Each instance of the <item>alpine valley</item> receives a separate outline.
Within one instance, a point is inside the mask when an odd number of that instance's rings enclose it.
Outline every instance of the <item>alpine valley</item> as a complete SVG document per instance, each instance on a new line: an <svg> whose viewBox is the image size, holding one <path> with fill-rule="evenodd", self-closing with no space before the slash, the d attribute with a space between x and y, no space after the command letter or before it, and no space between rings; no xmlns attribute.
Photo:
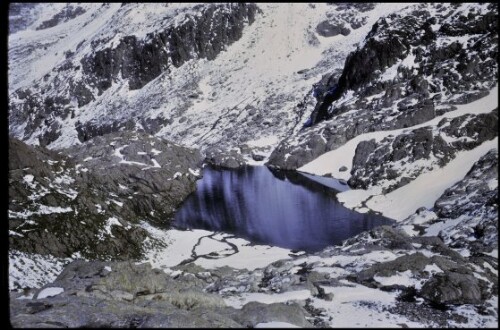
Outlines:
<svg viewBox="0 0 500 330"><path fill-rule="evenodd" d="M95 3L10 3L9 8L8 54L9 192L8 214L10 323L17 327L498 327L498 4L494 3ZM257 241L233 231L205 227L179 228L179 216L193 214L182 206L220 204L229 221L243 210L243 190L260 196L247 169L251 167L283 185L268 184L265 196L249 207L263 219L256 230L247 224L249 232L270 232L281 238L294 228L276 221L284 205L298 205L285 193L309 194L307 206L294 216L311 227L319 227L325 199L362 219L370 215L382 220L355 231L344 218L340 223L353 232L347 239L311 250ZM188 200L214 180L209 173L231 173L212 197L188 204ZM320 191L323 204L312 202L311 190ZM312 240L305 229L298 241ZM234 172L243 178L237 190Z"/></svg>

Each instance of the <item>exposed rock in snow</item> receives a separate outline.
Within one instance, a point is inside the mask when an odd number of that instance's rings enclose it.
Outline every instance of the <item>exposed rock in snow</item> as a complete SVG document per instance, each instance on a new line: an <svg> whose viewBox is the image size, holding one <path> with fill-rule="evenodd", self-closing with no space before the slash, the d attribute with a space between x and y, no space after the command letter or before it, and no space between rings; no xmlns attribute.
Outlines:
<svg viewBox="0 0 500 330"><path fill-rule="evenodd" d="M358 135L368 132L410 127L423 123L453 109L454 104L468 103L483 97L495 86L498 64L495 59L498 48L495 16L498 10L497 5L487 4L476 6L466 4L455 6L445 6L441 4L418 4L379 19L358 49L348 56L340 77L331 77L316 105L311 117L313 124L328 119L281 142L268 160L271 165L289 169L298 168L324 153L337 148ZM448 28L451 26L461 26L461 28ZM330 90L336 85L335 91Z"/></svg>
<svg viewBox="0 0 500 330"><path fill-rule="evenodd" d="M73 262L64 270L56 280L57 286L47 286L37 291L39 302L32 302L28 299L15 299L11 305L11 322L15 327L40 326L56 321L58 325L70 327L94 326L139 327L203 327L216 325L224 327L252 327L261 323L276 321L289 323L301 327L312 326L306 319L307 313L299 304L274 303L269 305L251 301L240 309L227 307L223 299L218 295L203 292L204 280L193 281L192 277L184 276L174 279L159 269L152 269L149 264L134 265L128 262L116 263L90 262ZM116 272L107 272L105 267L112 267Z"/></svg>
<svg viewBox="0 0 500 330"><path fill-rule="evenodd" d="M464 115L451 120L446 118L440 121L436 129L430 126L420 128L395 136L387 137L375 143L375 140L363 141L358 144L353 160L351 172L351 177L348 182L351 187L367 189L371 186L381 185L381 181L385 181L383 191L387 193L408 183L424 171L429 171L436 167L444 167L459 151L473 149L485 141L494 139L498 134L498 111L496 109L490 113L476 115Z"/></svg>
<svg viewBox="0 0 500 330"><path fill-rule="evenodd" d="M192 59L203 59L212 60L229 45L241 37L244 26L253 22L258 11L256 4L214 4L198 5L196 9L189 6L173 5L171 9L168 4L150 6L151 12L145 8L150 17L152 27L146 28L147 33L143 35L143 25L129 35L125 34L131 27L127 27L117 34L120 25L125 25L132 16L135 21L134 8L117 4L98 6L89 4L89 12L100 19L111 19L117 26L108 23L112 30L100 29L101 33L86 35L80 32L72 42L55 54L66 56L53 64L54 76L49 72L37 80L34 86L18 89L11 95L11 127L18 138L36 141L46 147L59 139L59 145L68 146L94 137L126 128L131 129L136 126L136 121L121 116L98 122L82 113L82 107L107 95L106 91L124 87L129 91L140 89L163 73L171 71ZM57 28L61 22L71 18L72 28L80 29L91 22L84 8L69 5L49 20L42 23L37 29ZM26 56L17 56L26 46L28 30L19 38L13 37L10 44L11 50L9 58L12 66L26 60ZM156 120L143 118L141 124L150 133L156 133L159 129L158 125L168 125L170 119L157 117ZM69 140L69 144L64 142L70 136L63 136L66 123L76 130L78 140ZM43 40L47 33L32 33ZM11 72L11 80L23 73ZM61 38L68 38L68 34L61 31ZM24 123L24 129L17 130ZM81 19L74 19L78 14Z"/></svg>
<svg viewBox="0 0 500 330"><path fill-rule="evenodd" d="M489 253L498 247L498 149L492 149L477 161L464 178L445 191L443 195L436 200L433 211L420 212L402 222L411 225L416 229L425 224L425 232L429 235L438 235L451 247L458 249L471 256ZM432 212L432 216L428 222L424 219Z"/></svg>
<svg viewBox="0 0 500 330"><path fill-rule="evenodd" d="M9 209L10 249L65 258L78 251L86 258L127 259L140 257L145 246L143 242L147 235L146 231L138 226L140 218L158 224L166 225L181 202L194 190L197 177L191 174L174 178L174 172L188 173L201 165L201 156L197 151L178 146L170 142L142 134L122 132L96 138L88 143L58 153L39 147L31 147L15 139L10 139L9 158Z"/></svg>

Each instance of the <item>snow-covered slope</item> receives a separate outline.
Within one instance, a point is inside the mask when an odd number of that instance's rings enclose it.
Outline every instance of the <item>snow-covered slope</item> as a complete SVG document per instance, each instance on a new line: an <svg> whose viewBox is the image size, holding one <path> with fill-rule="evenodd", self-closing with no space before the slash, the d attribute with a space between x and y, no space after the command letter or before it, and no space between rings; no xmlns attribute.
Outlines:
<svg viewBox="0 0 500 330"><path fill-rule="evenodd" d="M163 58L160 51L151 50L151 61L166 65L150 81L132 86L132 80L149 72L143 68L135 73L128 73L121 69L126 63L115 69L113 62L130 55L121 53L110 58L104 55L122 48L123 40L136 39L138 44L146 45L173 27L186 30L190 25L199 23L199 17L213 7L206 5L143 5L129 4L123 7L118 4L102 5L86 4L85 13L71 20L48 29L38 30L29 29L12 34L9 39L11 130L14 135L32 144L47 145L51 148L67 147L97 135L123 128L141 130L190 146L204 147L217 145L225 150L246 145L252 148L272 147L294 130L298 130L308 115L305 104L313 102L310 96L312 85L326 73L340 69L344 59L356 43L361 42L375 21L381 16L408 5L405 4L378 4L364 12L355 7L345 7L322 4L259 4L255 17L251 16L240 38L213 58L198 56L196 47L181 65L175 65L173 58ZM324 38L315 29L319 23L328 20L337 22L352 31L346 36L341 34ZM228 12L230 22L236 11L232 6L211 5ZM179 37L178 43L188 45L194 41L188 37ZM221 43L216 31L208 30L215 42ZM57 12L56 8L46 7L48 12ZM51 107L50 114L40 104ZM138 25L144 18L148 23ZM99 79L90 79L96 74ZM34 44L40 45L32 50Z"/></svg>
<svg viewBox="0 0 500 330"><path fill-rule="evenodd" d="M411 127L423 123L454 109L454 105L468 103L485 96L497 83L498 63L496 59L498 53L497 6L493 4L469 4L445 6L441 4L420 4L410 6L401 11L378 20L364 40L346 59L342 72L332 76L323 85L325 91L318 96L318 100L311 117L312 123L318 123L281 142L270 157L270 164L277 167L295 169L326 152L337 148L362 133Z"/></svg>
<svg viewBox="0 0 500 330"><path fill-rule="evenodd" d="M480 134L485 134L488 124L482 124L479 129L468 129L468 133L475 138L467 138L467 131L457 136L449 136L439 130L450 125L446 123L455 118L464 118L466 114L473 115L475 119L482 114L496 114L495 110L498 106L498 87L495 87L488 96L466 105L456 105L457 110L451 111L422 124L411 127L412 131L427 127L434 127L444 138L449 150L445 155L446 147L430 148L436 150L436 155L423 155L418 159L411 158L397 159L392 152L403 151L404 155L414 155L412 149L418 144L414 143L401 147L394 146L392 137L406 134L411 130L403 129L367 133L359 135L340 147L324 154L299 169L301 171L321 175L329 175L339 179L350 180L356 173L351 172L356 155L359 151L359 145L364 141L371 141L377 146L383 146L388 139L392 150L383 152L371 151L366 154L377 158L374 160L369 159L358 160L358 167L366 171L361 177L371 180L366 186L344 192L338 195L339 200L349 207L366 212L367 208L384 213L388 217L395 219L403 219L421 207L431 208L437 198L449 187L464 177L466 173L479 158L493 148L498 149L498 138L481 143L474 143L469 147L459 145L460 141L474 142ZM498 116L487 119L493 125L498 125ZM366 161L377 164L376 170L366 165ZM376 181L377 170L384 174L380 179ZM499 133L494 128L492 138ZM451 127L459 127L462 123L454 124ZM388 154L388 159L380 160ZM395 175L389 175L392 169ZM449 159L443 162L445 156ZM411 151L406 154L404 150ZM462 127L467 127L465 122ZM381 171L378 166L382 167Z"/></svg>

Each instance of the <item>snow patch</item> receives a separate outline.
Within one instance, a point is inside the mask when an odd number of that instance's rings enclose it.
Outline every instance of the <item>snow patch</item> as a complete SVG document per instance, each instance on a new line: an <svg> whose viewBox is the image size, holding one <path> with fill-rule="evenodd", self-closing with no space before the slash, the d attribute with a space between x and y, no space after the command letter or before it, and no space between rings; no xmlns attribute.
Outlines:
<svg viewBox="0 0 500 330"><path fill-rule="evenodd" d="M64 289L60 287L49 287L44 289L38 294L37 299L41 299L58 295L65 291L64 290Z"/></svg>
<svg viewBox="0 0 500 330"><path fill-rule="evenodd" d="M34 176L30 174L28 174L24 176L23 179L26 183L31 184L33 182Z"/></svg>

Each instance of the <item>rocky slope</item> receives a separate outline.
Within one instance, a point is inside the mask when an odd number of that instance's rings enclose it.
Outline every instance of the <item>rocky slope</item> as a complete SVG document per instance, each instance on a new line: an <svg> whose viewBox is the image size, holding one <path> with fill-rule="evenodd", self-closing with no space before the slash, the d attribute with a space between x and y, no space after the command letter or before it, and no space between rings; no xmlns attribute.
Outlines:
<svg viewBox="0 0 500 330"><path fill-rule="evenodd" d="M9 243L12 253L23 252L60 258L81 257L92 259L112 259L127 260L140 258L148 244L148 234L140 225L140 221L146 221L156 225L167 226L175 211L181 203L195 188L195 182L200 175L201 156L198 151L185 148L163 140L143 134L124 132L105 135L74 148L56 153L41 147L32 147L12 137L9 142Z"/></svg>
<svg viewBox="0 0 500 330"><path fill-rule="evenodd" d="M352 166L351 177L348 182L351 187L366 189L372 186L381 185L381 181L386 181L383 192L387 193L413 180L424 170L431 170L435 167L442 167L449 163L460 151L473 149L488 140L494 139L498 134L498 109L486 114L472 115L468 114L452 119L444 118L438 123L437 127L425 126L394 136L389 136L376 143L375 139L360 142L357 146Z"/></svg>
<svg viewBox="0 0 500 330"><path fill-rule="evenodd" d="M281 320L297 326L307 327L312 325L305 319L307 313L300 305L278 303L270 305L258 303L248 303L241 309L226 307L224 301L220 296L202 291L208 281L213 281L213 277L224 276L227 272L222 271L203 277L201 272L187 273L173 278L159 269L152 269L149 264L136 265L127 262L113 263L95 262L89 263L76 261L67 266L53 283L36 292L33 301L14 299L11 308L11 322L14 327L36 327L45 326L68 327L251 327L267 321Z"/></svg>
<svg viewBox="0 0 500 330"><path fill-rule="evenodd" d="M14 136L31 144L39 144L58 149L81 143L89 138L122 129L142 131L186 145L212 150L222 149L223 154L232 150L246 162L252 158L252 153L267 156L278 142L293 131L299 130L313 99L309 94L312 86L326 72L338 70L355 43L362 40L380 13L406 6L381 4L376 6L286 4L193 5L179 4L161 5L79 4L86 13L62 20L55 26L41 30L36 28L56 14L69 11L65 6L39 6L39 18L25 29L11 35L9 39L9 86L10 130ZM351 31L348 36L342 34L321 36L321 24Z"/></svg>
<svg viewBox="0 0 500 330"><path fill-rule="evenodd" d="M421 124L452 110L455 104L468 103L486 95L497 82L498 62L497 5L491 4L477 5L467 4L446 6L442 4L418 4L378 20L356 51L349 54L341 74L333 75L320 85L323 89L311 114L312 123L321 123L281 142L269 159L269 164L280 168L296 169L324 153L337 148L358 135L369 132L399 129Z"/></svg>
<svg viewBox="0 0 500 330"><path fill-rule="evenodd" d="M497 71L497 6L493 4L467 4L446 6L442 4L383 4L253 5L249 4L231 5L100 5L82 4L74 7L58 6L13 7L12 13L16 18L21 11L37 13L38 20L22 25L24 29L12 34L9 40L9 85L10 131L16 137L31 144L39 144L58 149L78 144L92 137L123 129L145 132L189 146L200 147L209 160L216 164L231 167L266 161L272 166L289 169L296 169L363 133L410 127L426 122L453 110L455 104L467 103L486 95L495 84ZM138 26L138 18L146 17L149 24ZM54 26L38 29L48 21L55 21ZM95 28L86 29L91 19Z"/></svg>
<svg viewBox="0 0 500 330"><path fill-rule="evenodd" d="M403 223L413 227L409 231L423 231L419 226L425 222L429 227L424 232L438 235L448 246L461 251L468 256L477 256L483 253L487 254L498 248L498 202L498 150L493 149L478 160L463 179L447 189L436 201L432 210L421 210L415 215L406 219Z"/></svg>
<svg viewBox="0 0 500 330"><path fill-rule="evenodd" d="M47 146L58 140L62 143L64 126L69 125L76 131L80 143L94 137L125 128L130 129L142 124L142 130L152 134L158 132L161 126L170 123L168 118L141 117L138 122L133 119L143 111L143 107L137 108L135 114L124 115L122 100L105 111L112 116L99 119L89 117L85 106L105 98L104 94L114 93L118 89L126 87L129 92L140 89L163 73L167 73L193 59L213 59L230 44L241 37L244 26L253 22L258 9L254 4L186 5L123 6L119 4L87 5L87 11L81 7L78 15L69 9L71 5L65 7L50 20L50 24L45 22L36 28L40 33L33 34L46 52L35 51L32 44L22 31L12 36L9 54L11 66L18 66L18 60L36 66L41 65L40 58L47 57L52 50L63 46L43 38L48 35L56 35L61 39L72 39L66 46L55 53L56 59L54 65L43 76L33 75L28 78L22 68L10 75L10 101L11 115L9 119L12 132L19 138ZM141 27L139 35L131 27L138 22L135 14L140 11L148 15L149 27ZM73 29L81 29L91 22L97 25L97 32L86 35L77 31L60 29L70 24ZM101 22L102 18L112 20L107 22ZM26 87L15 88L21 85Z"/></svg>

